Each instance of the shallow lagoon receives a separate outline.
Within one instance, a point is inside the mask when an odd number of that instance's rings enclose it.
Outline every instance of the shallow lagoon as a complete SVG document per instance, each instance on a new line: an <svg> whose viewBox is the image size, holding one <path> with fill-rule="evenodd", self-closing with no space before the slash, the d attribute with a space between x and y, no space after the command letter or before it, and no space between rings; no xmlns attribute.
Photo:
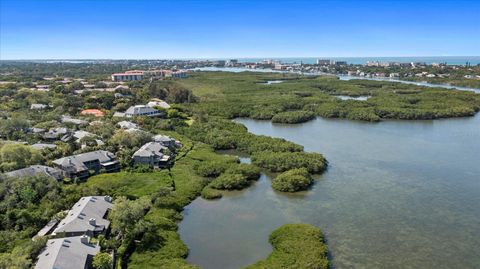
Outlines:
<svg viewBox="0 0 480 269"><path fill-rule="evenodd" d="M480 268L480 167L478 163L480 155L480 115L476 117L430 121L389 121L373 123L320 119L297 125L272 124L268 121L238 119L253 133L285 138L305 146L305 150L323 153L330 162L329 170L319 177L312 189L307 192L290 195L274 192L270 186L270 180L266 174L255 184L246 190L226 193L222 200L208 201L198 198L185 209L179 232L190 250L188 261L206 269L229 268L240 268L265 257L272 251L267 239L270 232L284 223L303 222L319 226L326 234L334 268Z"/></svg>

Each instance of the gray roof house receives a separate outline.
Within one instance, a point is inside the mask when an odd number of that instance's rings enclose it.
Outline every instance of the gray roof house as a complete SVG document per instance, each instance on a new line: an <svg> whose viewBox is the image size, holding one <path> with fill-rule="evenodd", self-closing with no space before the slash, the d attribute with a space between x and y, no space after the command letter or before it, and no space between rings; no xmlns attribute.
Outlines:
<svg viewBox="0 0 480 269"><path fill-rule="evenodd" d="M153 136L153 140L156 142L158 142L171 149L173 148L177 148L182 147L182 143L181 145L180 141L174 139L168 136L159 134L160 135L157 135Z"/></svg>
<svg viewBox="0 0 480 269"><path fill-rule="evenodd" d="M45 248L38 257L38 260L34 268L37 269L82 269L91 268L91 264L94 256L101 251L99 245L89 244L89 236L77 236L75 237L61 238L48 240Z"/></svg>
<svg viewBox="0 0 480 269"><path fill-rule="evenodd" d="M161 113L157 110L153 108L149 107L145 105L136 105L130 107L126 110L125 115L127 117L146 116L151 117L155 117L161 115Z"/></svg>
<svg viewBox="0 0 480 269"><path fill-rule="evenodd" d="M63 174L61 170L54 168L46 166L40 165L32 165L30 166L22 169L11 171L4 174L8 177L17 178L29 177L40 176L45 176L53 178L57 180L59 180L63 179Z"/></svg>
<svg viewBox="0 0 480 269"><path fill-rule="evenodd" d="M81 180L88 178L90 175L90 171L92 171L96 174L100 172L103 168L107 172L115 172L120 170L120 166L114 154L108 151L99 150L97 151L89 152L70 156L61 158L53 161L53 163L57 168L61 169L66 177L73 178L77 178Z"/></svg>
<svg viewBox="0 0 480 269"><path fill-rule="evenodd" d="M83 120L79 119L72 118L72 117L67 115L63 115L61 119L61 122L64 123L71 123L77 125L88 124L88 121Z"/></svg>
<svg viewBox="0 0 480 269"><path fill-rule="evenodd" d="M138 129L138 125L132 122L128 121L121 121L116 124L122 129L126 129L124 130L131 129Z"/></svg>
<svg viewBox="0 0 480 269"><path fill-rule="evenodd" d="M68 136L70 133L70 132L67 128L61 127L56 127L58 128L53 128L51 129L47 132L43 134L43 139L50 141L55 141L64 137Z"/></svg>
<svg viewBox="0 0 480 269"><path fill-rule="evenodd" d="M112 207L112 198L109 196L87 196L81 198L68 212L66 217L58 224L57 228L53 231L52 235L56 235L60 236L63 235L67 237L70 236L86 235L93 236L103 233L107 230L111 222L105 218L108 212Z"/></svg>
<svg viewBox="0 0 480 269"><path fill-rule="evenodd" d="M31 147L37 150L42 150L47 148L54 149L58 146L54 144L37 143L34 144L32 144Z"/></svg>
<svg viewBox="0 0 480 269"><path fill-rule="evenodd" d="M148 165L152 167L164 167L168 166L170 160L170 156L163 154L168 148L160 143L156 142L149 142L144 144L141 148L134 153L132 157L136 164L141 164Z"/></svg>

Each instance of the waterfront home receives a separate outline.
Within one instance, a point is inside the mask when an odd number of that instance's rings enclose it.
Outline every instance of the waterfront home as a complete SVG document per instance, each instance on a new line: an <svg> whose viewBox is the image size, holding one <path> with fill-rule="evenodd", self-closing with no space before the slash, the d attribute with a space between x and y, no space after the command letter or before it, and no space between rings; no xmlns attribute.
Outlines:
<svg viewBox="0 0 480 269"><path fill-rule="evenodd" d="M100 252L100 246L94 244L90 244L88 236L84 235L75 237L52 239L48 240L44 249L38 256L38 260L34 268L37 269L61 269L65 268L72 269L87 269L92 267L93 256Z"/></svg>
<svg viewBox="0 0 480 269"><path fill-rule="evenodd" d="M153 117L159 116L162 114L157 110L155 109L145 105L136 105L128 108L125 113L125 116L128 117L144 116Z"/></svg>
<svg viewBox="0 0 480 269"><path fill-rule="evenodd" d="M148 165L155 168L160 168L168 166L170 160L170 156L164 154L168 148L160 143L156 142L148 142L133 154L132 158L136 164Z"/></svg>
<svg viewBox="0 0 480 269"><path fill-rule="evenodd" d="M63 174L61 170L54 168L46 166L40 165L31 165L31 166L24 168L12 171L6 173L4 174L8 177L15 178L36 177L42 176L52 178L58 180L64 179L63 178Z"/></svg>
<svg viewBox="0 0 480 269"><path fill-rule="evenodd" d="M97 174L102 171L109 172L115 172L120 170L120 166L114 154L108 151L99 150L97 151L89 152L70 156L61 158L53 161L53 164L58 168L62 170L65 177L72 178L78 178L79 180L83 180L89 177L92 173Z"/></svg>
<svg viewBox="0 0 480 269"><path fill-rule="evenodd" d="M83 235L95 236L106 232L110 225L110 222L107 218L108 211L112 208L112 198L109 196L88 196L80 198L77 202L68 212L65 218L61 220L57 227L54 230L52 234L58 237L65 237Z"/></svg>

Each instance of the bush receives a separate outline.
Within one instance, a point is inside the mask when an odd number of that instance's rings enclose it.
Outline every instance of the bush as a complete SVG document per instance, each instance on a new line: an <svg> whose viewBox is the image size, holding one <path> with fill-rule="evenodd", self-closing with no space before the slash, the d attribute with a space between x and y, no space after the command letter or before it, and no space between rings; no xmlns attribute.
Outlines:
<svg viewBox="0 0 480 269"><path fill-rule="evenodd" d="M273 172L282 172L296 168L300 168L304 167L311 173L319 173L323 172L326 168L328 164L326 160L322 155L317 153L295 152L258 152L253 154L252 155L252 162L260 167L267 169Z"/></svg>
<svg viewBox="0 0 480 269"><path fill-rule="evenodd" d="M327 257L328 253L321 230L311 225L305 224L286 224L276 230L270 235L269 240L273 247L272 253L264 260L250 266L246 269L268 269L272 268L295 269L299 268L306 269L329 269L329 262Z"/></svg>
<svg viewBox="0 0 480 269"><path fill-rule="evenodd" d="M290 124L301 123L306 122L315 118L315 114L313 112L309 111L287 111L289 112L285 112L279 113L272 117L272 122L277 123L285 123Z"/></svg>
<svg viewBox="0 0 480 269"><path fill-rule="evenodd" d="M201 197L205 199L217 199L222 197L222 195L220 191L214 189L209 186L208 186L204 188L201 193Z"/></svg>
<svg viewBox="0 0 480 269"><path fill-rule="evenodd" d="M260 170L259 168L249 164L234 164L236 165L231 165L226 171L226 173L233 174L240 174L247 178L247 180L257 180L260 176Z"/></svg>
<svg viewBox="0 0 480 269"><path fill-rule="evenodd" d="M203 162L200 162L194 165L194 169L197 174L204 177L217 177L221 174L227 169L228 165L227 163L220 161L207 161Z"/></svg>
<svg viewBox="0 0 480 269"><path fill-rule="evenodd" d="M237 190L242 189L250 185L250 180L245 176L241 174L235 174L225 173L220 176L212 181L208 186L209 186L214 189L223 190Z"/></svg>
<svg viewBox="0 0 480 269"><path fill-rule="evenodd" d="M303 168L299 168L297 169L293 169L285 172L279 175L273 179L272 183L272 187L276 190L284 192L294 192L298 191L305 190L313 183L313 180L307 169Z"/></svg>

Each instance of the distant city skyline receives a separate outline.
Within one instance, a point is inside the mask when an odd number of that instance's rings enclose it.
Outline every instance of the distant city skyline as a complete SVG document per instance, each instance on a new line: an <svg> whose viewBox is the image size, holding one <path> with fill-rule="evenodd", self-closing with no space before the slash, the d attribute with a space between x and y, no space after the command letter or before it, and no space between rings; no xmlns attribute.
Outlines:
<svg viewBox="0 0 480 269"><path fill-rule="evenodd" d="M434 1L430 0L382 1L283 1L240 1L195 1L191 0L167 1L108 1L75 0L71 1L48 0L42 1L25 0L21 1L0 0L0 60L25 59L164 59L229 58L380 57L463 56L480 56L480 1Z"/></svg>

